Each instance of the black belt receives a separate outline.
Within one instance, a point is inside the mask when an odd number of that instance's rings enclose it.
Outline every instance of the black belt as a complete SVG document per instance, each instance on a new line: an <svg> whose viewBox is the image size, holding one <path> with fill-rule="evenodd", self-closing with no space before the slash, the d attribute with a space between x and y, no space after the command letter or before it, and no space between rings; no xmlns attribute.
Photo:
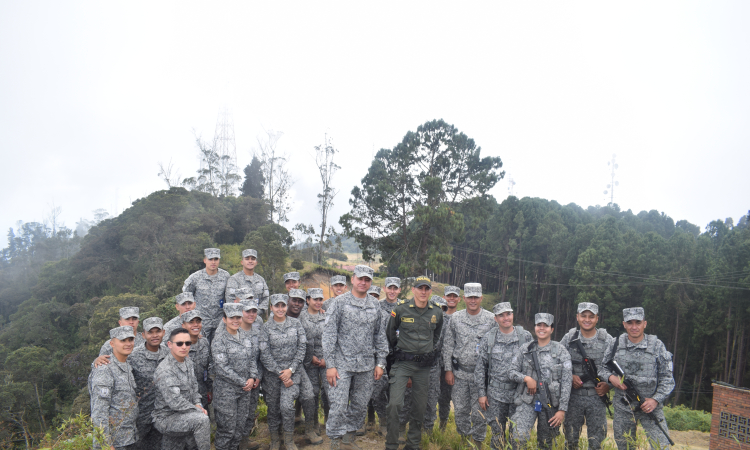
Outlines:
<svg viewBox="0 0 750 450"><path fill-rule="evenodd" d="M415 354L407 352L397 349L395 353L395 361L412 361L418 363L422 366L431 366L435 362L436 356L435 352L431 352L423 354Z"/></svg>

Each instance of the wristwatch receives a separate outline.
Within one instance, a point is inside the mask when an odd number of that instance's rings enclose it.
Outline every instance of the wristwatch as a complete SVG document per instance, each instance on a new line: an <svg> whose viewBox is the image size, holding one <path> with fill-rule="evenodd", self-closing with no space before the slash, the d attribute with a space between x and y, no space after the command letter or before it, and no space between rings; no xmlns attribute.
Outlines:
<svg viewBox="0 0 750 450"><path fill-rule="evenodd" d="M290 370L293 375L295 371L294 370L291 366L289 369Z"/></svg>
<svg viewBox="0 0 750 450"><path fill-rule="evenodd" d="M384 372L386 369L386 365L382 364L377 364L377 367L380 367Z"/></svg>

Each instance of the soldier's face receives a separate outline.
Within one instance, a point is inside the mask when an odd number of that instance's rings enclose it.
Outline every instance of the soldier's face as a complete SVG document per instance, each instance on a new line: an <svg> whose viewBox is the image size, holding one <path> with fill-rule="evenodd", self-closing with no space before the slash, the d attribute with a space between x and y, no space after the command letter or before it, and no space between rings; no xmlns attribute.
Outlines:
<svg viewBox="0 0 750 450"><path fill-rule="evenodd" d="M176 307L180 314L190 311L194 309L195 309L195 302L189 301L185 301L184 303L180 304L176 304Z"/></svg>
<svg viewBox="0 0 750 450"><path fill-rule="evenodd" d="M389 302L393 303L398 297L398 296L401 292L401 288L394 285L393 285L386 287L385 292L386 290L386 295Z"/></svg>
<svg viewBox="0 0 750 450"><path fill-rule="evenodd" d="M241 264L243 268L249 270L249 271L254 270L254 269L257 265L257 258L253 256L249 256L242 259Z"/></svg>
<svg viewBox="0 0 750 450"><path fill-rule="evenodd" d="M425 302L430 298L432 294L432 290L430 286L424 286L416 287L412 289L413 293L415 299L421 302Z"/></svg>
<svg viewBox="0 0 750 450"><path fill-rule="evenodd" d="M648 321L631 320L623 323L623 325L628 335L631 340L638 340L642 338Z"/></svg>
<svg viewBox="0 0 750 450"><path fill-rule="evenodd" d="M181 326L187 330L191 337L199 336L202 330L202 319L197 317L188 322Z"/></svg>
<svg viewBox="0 0 750 450"><path fill-rule="evenodd" d="M219 266L220 260L220 258L211 258L213 259L204 258L204 264L206 265L206 269L209 271L213 272L217 270Z"/></svg>
<svg viewBox="0 0 750 450"><path fill-rule="evenodd" d="M371 285L372 280L368 277L361 277L352 276L352 280L353 290L357 292L361 296L365 296Z"/></svg>
<svg viewBox="0 0 750 450"><path fill-rule="evenodd" d="M308 304L311 309L315 312L319 312L322 308L323 300L322 298L311 298Z"/></svg>
<svg viewBox="0 0 750 450"><path fill-rule="evenodd" d="M590 311L584 311L581 313L577 314L577 321L582 330L587 331L591 331L595 329L598 322L598 316Z"/></svg>
<svg viewBox="0 0 750 450"><path fill-rule="evenodd" d="M279 302L277 303L271 307L274 314L274 317L277 317L282 318L286 316L287 309L287 305L283 302Z"/></svg>
<svg viewBox="0 0 750 450"><path fill-rule="evenodd" d="M285 281L285 286L288 292L292 289L299 289L300 283L300 281L296 280L290 280L292 279Z"/></svg>
<svg viewBox="0 0 750 450"><path fill-rule="evenodd" d="M119 354L127 356L127 355L131 354L134 348L134 338L129 337L122 340L114 338L110 339L110 344L115 352Z"/></svg>
<svg viewBox="0 0 750 450"><path fill-rule="evenodd" d="M253 309L249 309L251 310L243 311L243 314L242 321L248 324L253 324L257 317L258 311L259 310Z"/></svg>
<svg viewBox="0 0 750 450"><path fill-rule="evenodd" d="M131 317L129 318L122 318L118 320L118 324L121 326L130 326L132 327L134 332L137 332L137 328L139 323L139 319L136 317Z"/></svg>
<svg viewBox="0 0 750 450"><path fill-rule="evenodd" d="M378 293L374 292L370 292L369 295L370 295L376 299L380 300L379 299L380 295Z"/></svg>
<svg viewBox="0 0 750 450"><path fill-rule="evenodd" d="M154 327L149 330L142 333L144 338L148 342L151 347L158 347L161 343L165 334L165 330L161 329L157 327Z"/></svg>
<svg viewBox="0 0 750 450"><path fill-rule="evenodd" d="M535 325L535 334L538 339L545 339L550 337L554 327L551 327L545 323L541 322L541 323Z"/></svg>
<svg viewBox="0 0 750 450"><path fill-rule="evenodd" d="M444 300L445 298L447 304L450 309L454 309L458 306L459 299L458 295L454 294L449 294L444 297Z"/></svg>
<svg viewBox="0 0 750 450"><path fill-rule="evenodd" d="M222 319L226 325L227 329L229 330L234 331L238 330L241 325L242 320L242 316L235 316L233 317L223 317Z"/></svg>
<svg viewBox="0 0 750 450"><path fill-rule="evenodd" d="M173 336L172 339L175 341L168 341L168 345L173 355L182 359L183 359L189 355L190 345L191 347L192 342L188 333L181 333Z"/></svg>
<svg viewBox="0 0 750 450"><path fill-rule="evenodd" d="M464 299L466 303L466 308L468 312L474 313L478 312L481 307L482 297L465 297Z"/></svg>
<svg viewBox="0 0 750 450"><path fill-rule="evenodd" d="M331 287L334 294L334 296L338 296L346 292L347 286L344 284L336 284Z"/></svg>
<svg viewBox="0 0 750 450"><path fill-rule="evenodd" d="M304 300L296 297L293 297L289 299L289 303L288 308L290 313L296 316L300 313L305 304Z"/></svg>
<svg viewBox="0 0 750 450"><path fill-rule="evenodd" d="M513 326L514 315L513 312L507 311L500 314L495 315L495 320L498 324L501 329L507 330Z"/></svg>

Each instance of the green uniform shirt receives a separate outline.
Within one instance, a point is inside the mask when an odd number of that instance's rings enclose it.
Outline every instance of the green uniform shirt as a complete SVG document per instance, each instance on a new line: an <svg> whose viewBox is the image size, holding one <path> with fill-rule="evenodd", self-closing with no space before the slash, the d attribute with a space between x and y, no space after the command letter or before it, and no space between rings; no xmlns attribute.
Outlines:
<svg viewBox="0 0 750 450"><path fill-rule="evenodd" d="M439 306L430 301L425 308L419 308L415 305L414 300L403 300L392 310L386 333L391 348L396 347L405 352L415 354L423 354L431 352L435 349L440 338L443 321L443 312Z"/></svg>

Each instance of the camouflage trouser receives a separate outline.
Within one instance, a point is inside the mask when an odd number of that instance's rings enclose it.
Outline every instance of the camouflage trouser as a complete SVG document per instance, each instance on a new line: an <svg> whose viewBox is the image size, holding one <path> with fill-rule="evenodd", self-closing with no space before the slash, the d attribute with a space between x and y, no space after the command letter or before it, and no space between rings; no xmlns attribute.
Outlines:
<svg viewBox="0 0 750 450"><path fill-rule="evenodd" d="M552 413L542 408L542 412L536 412L533 404L522 403L521 405L516 406L516 409L511 418L512 442L513 449L524 448L530 437L530 432L533 427L535 422L537 423L537 438L538 448L551 448L552 442L559 433L559 427L549 427L548 420L552 418Z"/></svg>
<svg viewBox="0 0 750 450"><path fill-rule="evenodd" d="M584 418L587 427L588 447L591 450L599 450L603 441L606 437L607 424L606 417L606 408L592 387L591 390L595 395L582 395L575 393L580 390L573 390L570 397L569 404L564 423L567 450L574 450L578 448L581 431L584 424ZM590 393L587 389L582 393Z"/></svg>
<svg viewBox="0 0 750 450"><path fill-rule="evenodd" d="M380 422L380 426L386 426L387 420L386 409L388 401L389 377L384 373L380 380L375 381L372 395L371 397L374 410L377 414Z"/></svg>
<svg viewBox="0 0 750 450"><path fill-rule="evenodd" d="M505 436L505 428L506 424L515 411L515 407L514 403L507 403L496 400L490 396L488 396L489 407L486 413L487 419L487 423L491 429L491 449L499 449L504 448Z"/></svg>
<svg viewBox="0 0 750 450"><path fill-rule="evenodd" d="M313 397L311 400L305 401L301 401L305 417L306 422L318 422L319 399L322 394L324 401L327 395L326 367L309 366L305 368L306 373L311 384Z"/></svg>
<svg viewBox="0 0 750 450"><path fill-rule="evenodd" d="M216 450L236 450L244 434L247 417L251 401L251 393L242 390L242 388L221 379L214 380L214 397L213 401L216 424L215 442L214 443Z"/></svg>
<svg viewBox="0 0 750 450"><path fill-rule="evenodd" d="M669 448L669 443L665 435L648 415L640 411L633 413L628 409L624 409L619 407L615 407L613 424L614 434L618 450L626 450L635 448L633 442L635 440L637 420L639 421L645 432L652 449L656 449L655 442L660 449ZM667 424L664 416L662 404L659 404L653 413L660 422L662 427L668 432Z"/></svg>
<svg viewBox="0 0 750 450"><path fill-rule="evenodd" d="M427 400L423 422L423 428L429 431L434 427L434 423L437 417L437 407L440 391L440 381L439 379L441 370L439 366L435 365L431 369L429 376L429 384L427 396ZM402 427L406 425L412 405L412 389L407 387L404 397L404 404L399 417L399 422Z"/></svg>
<svg viewBox="0 0 750 450"><path fill-rule="evenodd" d="M195 411L176 413L167 417L159 418L154 421L154 426L163 434L162 443L162 450L183 450L184 448L202 450L210 450L210 423L208 415L204 414L196 409Z"/></svg>
<svg viewBox="0 0 750 450"><path fill-rule="evenodd" d="M147 411L141 411L139 408L139 413L136 421L136 425L138 437L138 441L135 445L135 450L160 450L161 448L162 434L155 428L151 414L152 409Z"/></svg>
<svg viewBox="0 0 750 450"><path fill-rule="evenodd" d="M483 412L480 411L478 400L478 389L472 379L456 378L452 391L452 399L454 407L454 413L457 430L460 435L473 437L477 441L483 442L486 435L486 420Z"/></svg>
<svg viewBox="0 0 750 450"><path fill-rule="evenodd" d="M260 387L260 386L250 391L249 395L250 399L248 407L248 412L246 416L245 426L244 426L242 435L247 436L251 434L255 425L255 421L257 416L257 408L259 399Z"/></svg>
<svg viewBox="0 0 750 450"><path fill-rule="evenodd" d="M301 378L299 372L294 374L292 378L294 384L289 387L285 387L282 381L278 378L278 374L266 371L262 379L263 387L264 399L267 405L267 420L269 432L276 433L282 425L284 432L294 432L294 402L298 397L300 393L300 382Z"/></svg>
<svg viewBox="0 0 750 450"><path fill-rule="evenodd" d="M368 402L371 396L375 380L373 370L369 370L362 372L350 372L338 370L339 378L334 386L329 385L328 390L330 405L329 419L326 425L326 434L332 439L341 437L348 432L355 432L362 427L366 418ZM352 390L350 396L350 386Z"/></svg>

